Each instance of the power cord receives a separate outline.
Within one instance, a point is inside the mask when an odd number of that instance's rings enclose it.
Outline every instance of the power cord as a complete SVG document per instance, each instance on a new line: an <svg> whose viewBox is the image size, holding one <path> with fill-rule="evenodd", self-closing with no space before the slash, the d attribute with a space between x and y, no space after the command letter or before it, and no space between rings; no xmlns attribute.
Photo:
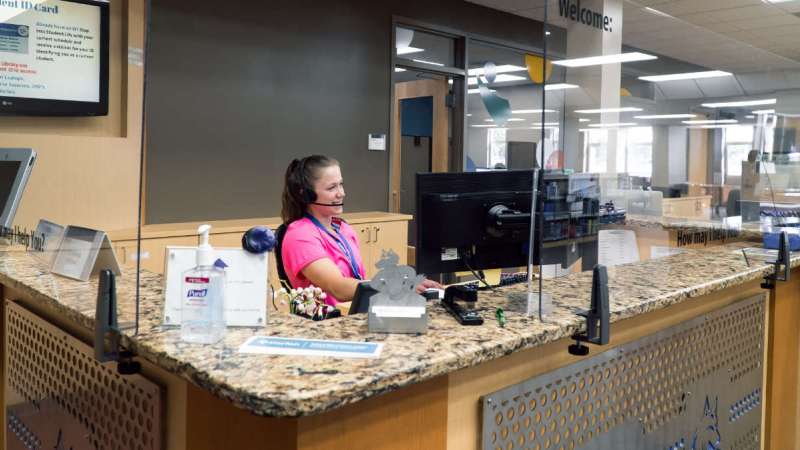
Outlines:
<svg viewBox="0 0 800 450"><path fill-rule="evenodd" d="M470 265L467 259L466 254L462 259L462 260L474 277L484 284L485 286L493 292L495 292L495 288L486 281L484 276L479 275ZM470 252L464 252L471 257L475 257Z"/></svg>

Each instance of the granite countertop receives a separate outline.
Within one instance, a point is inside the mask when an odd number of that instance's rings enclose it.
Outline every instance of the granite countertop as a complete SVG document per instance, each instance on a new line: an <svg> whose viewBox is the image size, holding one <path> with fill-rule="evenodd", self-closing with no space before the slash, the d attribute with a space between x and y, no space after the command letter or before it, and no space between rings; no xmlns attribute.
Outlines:
<svg viewBox="0 0 800 450"><path fill-rule="evenodd" d="M520 306L508 303L507 293L524 291L526 285L514 285L480 293L479 308L485 319L484 326L462 327L439 305L429 305L429 331L423 335L389 335L368 333L365 315L316 322L271 311L266 329L232 328L221 343L209 347L180 342L178 329L164 329L160 325L163 302L161 275L142 273L139 333L124 332L123 343L144 359L187 379L210 392L258 415L271 416L299 416L319 413L506 355L571 336L584 325L574 312L588 308L592 273L585 272L543 282L546 291L553 295L554 312L543 322L525 315ZM609 269L612 322L653 311L725 288L761 278L773 270L761 259L751 255L749 267L739 250L748 244L739 243L699 250L684 250L679 254ZM0 252L0 282L26 293L39 305L82 326L92 328L97 282L84 283L49 274L43 263L24 252ZM240 354L236 350L248 338L255 335L383 342L383 352L378 359L338 359L325 357L309 358ZM135 276L127 274L117 281L121 323L134 319ZM507 324L502 329L493 317L496 306L506 310ZM800 266L800 257L794 257L793 266Z"/></svg>
<svg viewBox="0 0 800 450"><path fill-rule="evenodd" d="M713 230L728 230L730 238L736 238L740 240L761 240L764 233L771 230L772 226L760 223L742 223L741 216L713 220L678 218L659 216L626 214L625 225L647 228L674 230L679 230L687 232L695 232Z"/></svg>

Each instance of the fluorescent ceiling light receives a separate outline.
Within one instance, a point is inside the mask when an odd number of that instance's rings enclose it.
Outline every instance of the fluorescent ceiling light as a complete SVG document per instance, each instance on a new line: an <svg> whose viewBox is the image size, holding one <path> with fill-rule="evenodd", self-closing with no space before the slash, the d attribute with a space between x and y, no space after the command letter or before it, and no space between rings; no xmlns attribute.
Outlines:
<svg viewBox="0 0 800 450"><path fill-rule="evenodd" d="M659 16L665 17L672 18L672 16L668 14L650 7L644 7L643 9L646 11Z"/></svg>
<svg viewBox="0 0 800 450"><path fill-rule="evenodd" d="M468 94L476 94L480 93L480 89L478 88L474 88L476 89L470 89L468 90ZM497 91L493 89L489 89L489 92L495 92Z"/></svg>
<svg viewBox="0 0 800 450"><path fill-rule="evenodd" d="M545 34L547 36L551 35L551 32L550 31L546 31Z"/></svg>
<svg viewBox="0 0 800 450"><path fill-rule="evenodd" d="M756 117L753 115L746 115L745 118L748 119L753 119Z"/></svg>
<svg viewBox="0 0 800 450"><path fill-rule="evenodd" d="M412 61L420 63L429 64L431 65L443 67L445 65L442 63L436 62L423 60L417 59L412 59Z"/></svg>
<svg viewBox="0 0 800 450"><path fill-rule="evenodd" d="M590 119L584 118L578 118L579 122L590 122Z"/></svg>
<svg viewBox="0 0 800 450"><path fill-rule="evenodd" d="M397 67L393 70L397 73L406 71L406 69L398 67Z"/></svg>
<svg viewBox="0 0 800 450"><path fill-rule="evenodd" d="M540 114L544 112L556 112L555 110L547 109L541 110L543 109L521 109L517 110L511 110L512 114Z"/></svg>
<svg viewBox="0 0 800 450"><path fill-rule="evenodd" d="M647 76L641 76L637 78L645 81L658 82L697 79L730 76L734 75L732 73L718 70L714 70L710 71L694 72Z"/></svg>
<svg viewBox="0 0 800 450"><path fill-rule="evenodd" d="M715 125L703 125L699 126L689 127L687 128L700 129L716 129L732 127L745 126L747 125L733 124L717 124Z"/></svg>
<svg viewBox="0 0 800 450"><path fill-rule="evenodd" d="M566 67L581 67L608 64L631 62L657 59L656 56L646 54L638 52L630 52L628 53L614 54L608 55L553 61L553 64Z"/></svg>
<svg viewBox="0 0 800 450"><path fill-rule="evenodd" d="M683 124L699 125L712 124L731 124L738 123L738 121L734 119L723 119L719 120L692 120L682 121Z"/></svg>
<svg viewBox="0 0 800 450"><path fill-rule="evenodd" d="M476 124L474 125L470 125L471 127L484 128L497 128L497 125L481 124Z"/></svg>
<svg viewBox="0 0 800 450"><path fill-rule="evenodd" d="M545 85L545 91L559 90L568 89L578 88L579 86L577 85L565 83L557 83L553 84Z"/></svg>
<svg viewBox="0 0 800 450"><path fill-rule="evenodd" d="M777 99L773 98L772 99L754 100L750 100L729 102L707 103L702 104L703 107L713 108L728 107L736 107L751 106L766 105L775 104L777 101Z"/></svg>
<svg viewBox="0 0 800 450"><path fill-rule="evenodd" d="M510 118L506 120L510 122L513 121L524 121L524 119L520 118ZM492 119L485 119L485 122L494 122L494 120Z"/></svg>
<svg viewBox="0 0 800 450"><path fill-rule="evenodd" d="M521 76L508 74L497 74L495 79L492 83L515 81L526 80L526 78ZM468 77L468 85L478 85L477 77ZM484 76L482 82L488 83Z"/></svg>
<svg viewBox="0 0 800 450"><path fill-rule="evenodd" d="M618 127L629 126L635 126L639 124L635 123L628 122L626 123L607 123L593 124L589 124L589 127L604 128Z"/></svg>
<svg viewBox="0 0 800 450"><path fill-rule="evenodd" d="M697 116L694 114L663 114L661 115L644 115L634 116L635 119L671 119L688 118L692 118Z"/></svg>
<svg viewBox="0 0 800 450"><path fill-rule="evenodd" d="M763 2L768 3L784 3L793 1L795 0L766 0Z"/></svg>
<svg viewBox="0 0 800 450"><path fill-rule="evenodd" d="M559 123L557 122L546 122L542 124L534 124L533 128L542 128L542 126L547 127L555 127L559 126Z"/></svg>
<svg viewBox="0 0 800 450"><path fill-rule="evenodd" d="M526 71L528 68L514 65L504 64L495 67L495 73L498 74L510 72ZM484 75L486 70L482 67L478 68L468 69L468 76Z"/></svg>
<svg viewBox="0 0 800 450"><path fill-rule="evenodd" d="M634 107L623 107L619 108L607 108L597 109L575 110L574 113L589 114L603 113L626 112L634 112L643 111L643 109Z"/></svg>
<svg viewBox="0 0 800 450"><path fill-rule="evenodd" d="M421 52L425 50L424 49L408 46L406 47L397 47L396 50L396 54L398 55L402 55Z"/></svg>
<svg viewBox="0 0 800 450"><path fill-rule="evenodd" d="M763 110L756 110L752 111L752 114L773 114L775 113L775 109L765 109Z"/></svg>
<svg viewBox="0 0 800 450"><path fill-rule="evenodd" d="M468 117L472 117L472 115L473 114L469 113L465 115Z"/></svg>

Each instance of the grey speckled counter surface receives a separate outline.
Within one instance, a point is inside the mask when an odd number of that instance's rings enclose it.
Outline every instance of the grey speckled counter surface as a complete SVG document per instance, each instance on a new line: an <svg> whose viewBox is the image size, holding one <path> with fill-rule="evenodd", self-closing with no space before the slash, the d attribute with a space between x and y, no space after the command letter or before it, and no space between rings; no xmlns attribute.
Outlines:
<svg viewBox="0 0 800 450"><path fill-rule="evenodd" d="M418 336L369 334L364 315L317 322L272 312L265 329L230 329L224 341L212 347L181 343L178 329L163 329L160 324L163 301L161 276L143 272L141 279L140 327L138 335L126 334L122 342L142 358L192 381L199 386L256 414L270 416L296 416L320 413L382 393L569 336L583 325L574 312L589 307L591 272L545 281L545 290L553 295L555 311L544 323L520 313L505 297L509 291L524 291L525 285L506 286L494 293L482 291L479 304L486 323L477 327L462 327L438 305L429 306L430 325L427 334ZM732 244L701 250L685 250L682 254L614 268L609 270L612 322L659 309L719 290L760 278L771 271L771 267L751 256L749 268L741 253L735 250L746 244ZM96 282L83 283L48 274L42 263L23 252L2 252L0 256L0 282L29 295L43 307L82 326L93 327ZM252 335L278 336L384 342L381 358L369 360L252 355L237 354L237 347ZM134 318L135 276L128 274L117 281L122 322ZM492 312L499 306L505 307L508 324L500 329ZM799 257L793 259L793 266L800 265Z"/></svg>

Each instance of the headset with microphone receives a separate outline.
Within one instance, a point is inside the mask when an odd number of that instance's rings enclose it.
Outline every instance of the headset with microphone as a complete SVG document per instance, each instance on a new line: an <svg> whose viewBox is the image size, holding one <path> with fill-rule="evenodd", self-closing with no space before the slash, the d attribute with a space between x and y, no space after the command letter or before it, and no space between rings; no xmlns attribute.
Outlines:
<svg viewBox="0 0 800 450"><path fill-rule="evenodd" d="M307 160L307 157L300 160L298 166L298 172L297 176L300 182L300 191L302 202L307 205L312 204L320 206L335 207L340 207L344 205L344 203L329 203L331 204L317 202L317 195L313 188L308 181L305 168Z"/></svg>

